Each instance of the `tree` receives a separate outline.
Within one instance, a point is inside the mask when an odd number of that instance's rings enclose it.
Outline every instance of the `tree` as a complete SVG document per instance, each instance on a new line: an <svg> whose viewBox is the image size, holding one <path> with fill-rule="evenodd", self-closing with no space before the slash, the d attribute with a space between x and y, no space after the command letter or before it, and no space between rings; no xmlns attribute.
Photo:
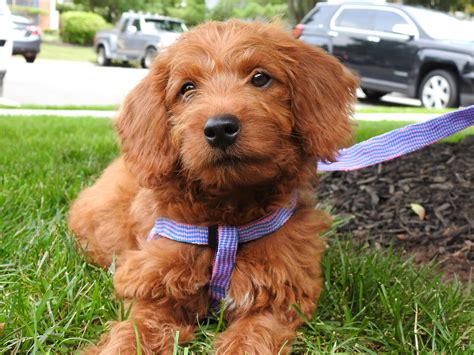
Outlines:
<svg viewBox="0 0 474 355"><path fill-rule="evenodd" d="M316 0L288 0L288 5L289 21L295 24L299 22L315 5L318 1Z"/></svg>

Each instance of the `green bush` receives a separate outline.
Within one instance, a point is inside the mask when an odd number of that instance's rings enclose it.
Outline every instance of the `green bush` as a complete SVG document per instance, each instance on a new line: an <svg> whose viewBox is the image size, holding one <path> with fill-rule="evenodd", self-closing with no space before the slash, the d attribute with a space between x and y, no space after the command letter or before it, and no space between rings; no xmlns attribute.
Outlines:
<svg viewBox="0 0 474 355"><path fill-rule="evenodd" d="M61 23L60 34L61 38L64 42L83 45L92 45L95 33L100 30L110 27L110 25L100 16L94 13L77 11L69 11L61 14Z"/></svg>

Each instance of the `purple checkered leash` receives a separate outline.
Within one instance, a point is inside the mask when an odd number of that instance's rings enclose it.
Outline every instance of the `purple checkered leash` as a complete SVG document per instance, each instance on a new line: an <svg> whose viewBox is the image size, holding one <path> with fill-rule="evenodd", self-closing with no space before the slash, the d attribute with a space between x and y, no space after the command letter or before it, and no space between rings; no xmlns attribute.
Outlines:
<svg viewBox="0 0 474 355"><path fill-rule="evenodd" d="M239 244L260 238L270 234L281 228L290 218L293 214L296 206L296 193L294 193L290 205L286 208L282 208L267 216L243 226L214 225L206 227L184 224L165 218L158 218L147 239L152 240L163 237L180 242L217 247L210 283L210 305L215 310L219 310L221 302L225 297L229 286ZM470 107L446 114L428 121L407 126L370 139L343 150L339 154L335 163L318 162L318 171L339 171L356 170L389 160L414 151L471 126L474 125L474 105Z"/></svg>
<svg viewBox="0 0 474 355"><path fill-rule="evenodd" d="M231 275L234 267L238 246L240 244L260 238L275 232L281 228L290 218L293 214L296 207L297 197L296 193L293 193L289 206L285 208L281 208L272 213L253 222L242 226L215 225L208 227L197 226L181 223L165 218L158 218L147 239L152 240L164 237L175 241L201 245L217 246L210 283L210 304L213 310L219 310L221 305L221 300L225 298L230 282Z"/></svg>
<svg viewBox="0 0 474 355"><path fill-rule="evenodd" d="M334 163L318 162L317 167L318 171L344 171L361 169L381 162L390 160L417 150L471 126L474 125L474 105L467 108L445 114L433 119L423 122L406 126L372 138L357 144L349 148L341 150Z"/></svg>

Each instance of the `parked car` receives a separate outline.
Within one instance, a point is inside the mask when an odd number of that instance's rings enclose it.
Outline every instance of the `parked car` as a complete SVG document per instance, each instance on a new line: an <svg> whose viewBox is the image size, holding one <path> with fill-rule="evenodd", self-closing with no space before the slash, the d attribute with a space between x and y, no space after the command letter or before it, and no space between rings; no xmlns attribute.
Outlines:
<svg viewBox="0 0 474 355"><path fill-rule="evenodd" d="M9 8L4 0L0 0L0 98L3 94L3 82L7 69L8 63L12 53L12 27Z"/></svg>
<svg viewBox="0 0 474 355"><path fill-rule="evenodd" d="M422 101L423 106L439 108L474 104L474 34L467 23L441 12L416 7L393 4L367 3L335 3L329 2L317 4L295 28L295 35L307 43L321 47L338 58L359 75L361 88L369 99L378 99L390 92L399 92Z"/></svg>
<svg viewBox="0 0 474 355"><path fill-rule="evenodd" d="M163 16L129 12L123 14L115 29L111 30L100 31L95 34L94 45L97 55L97 63L103 66L110 65L112 60L118 60L123 62L127 62L131 60L139 60L144 68L149 68L154 58L158 53L176 40L183 32L187 30L186 26L182 20Z"/></svg>
<svg viewBox="0 0 474 355"><path fill-rule="evenodd" d="M40 30L39 27L35 26L33 22L27 18L22 16L12 15L13 29L13 40L14 38L13 47L13 54L16 55L18 54L23 56L28 63L32 63L35 61L38 54L40 52L41 40Z"/></svg>

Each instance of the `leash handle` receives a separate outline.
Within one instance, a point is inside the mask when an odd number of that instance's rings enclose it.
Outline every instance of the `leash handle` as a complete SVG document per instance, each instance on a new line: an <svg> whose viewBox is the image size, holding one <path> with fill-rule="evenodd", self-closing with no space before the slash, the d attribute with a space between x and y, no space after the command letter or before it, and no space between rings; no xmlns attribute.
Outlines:
<svg viewBox="0 0 474 355"><path fill-rule="evenodd" d="M335 162L331 163L327 163L321 161L317 163L317 170L320 172L357 170L390 160L415 151L440 140L464 129L474 125L474 105L456 111L444 114L438 117L424 122L413 124L394 130L359 143L349 148L340 150Z"/></svg>

